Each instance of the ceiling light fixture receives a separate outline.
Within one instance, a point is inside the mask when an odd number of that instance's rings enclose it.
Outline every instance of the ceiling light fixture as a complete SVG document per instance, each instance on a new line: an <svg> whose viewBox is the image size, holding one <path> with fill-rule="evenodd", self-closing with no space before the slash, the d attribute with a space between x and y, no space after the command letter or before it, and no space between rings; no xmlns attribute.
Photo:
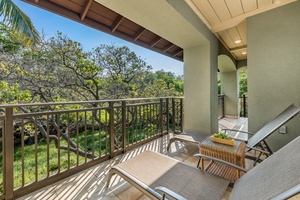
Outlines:
<svg viewBox="0 0 300 200"><path fill-rule="evenodd" d="M246 52L242 52L242 55L246 55L248 53Z"/></svg>
<svg viewBox="0 0 300 200"><path fill-rule="evenodd" d="M236 42L234 43L238 44L242 42L243 41L239 39L234 41Z"/></svg>

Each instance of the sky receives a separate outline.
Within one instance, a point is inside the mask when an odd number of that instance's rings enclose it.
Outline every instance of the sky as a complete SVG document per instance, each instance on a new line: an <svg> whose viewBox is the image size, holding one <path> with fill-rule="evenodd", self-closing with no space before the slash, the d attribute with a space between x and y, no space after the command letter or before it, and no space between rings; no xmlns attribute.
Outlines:
<svg viewBox="0 0 300 200"><path fill-rule="evenodd" d="M117 46L127 46L132 51L136 53L140 57L147 62L147 64L152 66L154 72L162 69L165 71L170 71L177 75L183 75L183 62L179 61L155 52L118 38L81 24L47 11L23 2L19 0L12 0L31 20L36 29L41 33L44 32L47 36L51 37L55 35L58 31L63 33L63 35L67 35L69 38L82 44L84 50L87 51L102 44L106 44L110 45L113 44Z"/></svg>

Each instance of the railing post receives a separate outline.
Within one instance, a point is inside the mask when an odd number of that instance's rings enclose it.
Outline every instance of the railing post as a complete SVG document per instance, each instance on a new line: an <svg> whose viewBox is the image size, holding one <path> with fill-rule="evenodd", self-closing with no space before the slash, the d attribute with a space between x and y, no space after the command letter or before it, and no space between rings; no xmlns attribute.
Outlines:
<svg viewBox="0 0 300 200"><path fill-rule="evenodd" d="M4 166L3 172L4 176L4 189L5 199L13 199L14 184L13 180L14 180L13 170L14 154L14 144L13 123L13 108L6 108L5 111L5 127L3 141L4 146L3 150Z"/></svg>
<svg viewBox="0 0 300 200"><path fill-rule="evenodd" d="M126 152L126 102L124 101L122 101L122 131L123 147L123 153Z"/></svg>
<svg viewBox="0 0 300 200"><path fill-rule="evenodd" d="M109 126L110 142L110 158L113 158L114 156L114 148L115 144L114 127L114 102L112 101L110 102L109 103Z"/></svg>
<svg viewBox="0 0 300 200"><path fill-rule="evenodd" d="M226 117L225 116L225 95L222 95L222 118Z"/></svg>
<svg viewBox="0 0 300 200"><path fill-rule="evenodd" d="M161 97L160 102L160 109L161 107L160 112L160 121L161 133L161 137L163 134L163 100Z"/></svg>
<svg viewBox="0 0 300 200"><path fill-rule="evenodd" d="M181 132L183 132L183 117L184 119L183 114L183 100L181 97L180 102L180 122Z"/></svg>
<svg viewBox="0 0 300 200"><path fill-rule="evenodd" d="M176 117L175 112L175 98L172 98L172 130L174 134L176 130L175 129L175 115Z"/></svg>
<svg viewBox="0 0 300 200"><path fill-rule="evenodd" d="M243 94L243 109L244 113L243 111L243 117L246 117L246 96L247 95Z"/></svg>
<svg viewBox="0 0 300 200"><path fill-rule="evenodd" d="M169 98L166 98L166 124L167 128L166 126L167 130L167 133L169 133Z"/></svg>

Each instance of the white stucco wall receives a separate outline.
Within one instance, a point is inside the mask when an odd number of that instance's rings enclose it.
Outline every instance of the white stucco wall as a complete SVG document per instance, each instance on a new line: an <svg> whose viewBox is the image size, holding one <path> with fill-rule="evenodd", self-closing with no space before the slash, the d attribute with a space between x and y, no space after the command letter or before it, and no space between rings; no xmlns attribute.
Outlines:
<svg viewBox="0 0 300 200"><path fill-rule="evenodd" d="M255 132L293 102L300 107L300 1L297 2L254 16L248 19L248 71L249 123L249 130ZM282 135L277 132L273 133L268 140L273 150L277 150L285 144L300 134L300 117L298 116L287 124L287 135Z"/></svg>

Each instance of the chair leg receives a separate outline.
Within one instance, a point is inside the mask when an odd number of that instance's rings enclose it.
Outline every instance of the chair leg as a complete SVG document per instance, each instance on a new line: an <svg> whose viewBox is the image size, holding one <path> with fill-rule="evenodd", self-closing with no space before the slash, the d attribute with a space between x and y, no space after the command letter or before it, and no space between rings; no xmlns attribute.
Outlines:
<svg viewBox="0 0 300 200"><path fill-rule="evenodd" d="M112 177L115 173L114 174L113 170L109 170L111 171L109 172L106 184L106 188L109 188L110 182L110 181Z"/></svg>
<svg viewBox="0 0 300 200"><path fill-rule="evenodd" d="M175 141L172 137L169 142L167 147L167 151L169 151L171 144Z"/></svg>

